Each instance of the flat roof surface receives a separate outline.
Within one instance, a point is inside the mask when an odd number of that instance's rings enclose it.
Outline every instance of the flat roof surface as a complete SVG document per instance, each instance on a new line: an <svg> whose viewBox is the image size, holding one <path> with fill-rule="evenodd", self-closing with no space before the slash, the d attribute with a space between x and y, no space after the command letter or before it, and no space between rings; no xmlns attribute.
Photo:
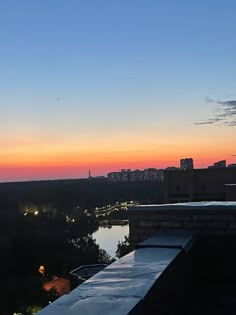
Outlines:
<svg viewBox="0 0 236 315"><path fill-rule="evenodd" d="M71 275L74 275L79 277L90 276L95 274L106 267L108 265L104 264L96 264L92 265L86 265L80 266L80 267L75 269L70 272Z"/></svg>
<svg viewBox="0 0 236 315"><path fill-rule="evenodd" d="M174 260L180 253L185 245L192 240L192 235L188 233L180 235L176 235L177 239L174 239L174 233L170 236L161 233L147 242L143 242L144 246L134 251L118 260L101 271L79 286L67 295L63 296L38 313L40 315L78 315L76 314L91 315L99 314L108 315L126 315L138 306L163 272ZM179 246L179 248L173 247L164 248L152 247L157 244Z"/></svg>
<svg viewBox="0 0 236 315"><path fill-rule="evenodd" d="M128 211L148 211L167 212L169 211L174 212L172 211L179 212L185 212L187 213L191 211L195 211L205 213L217 213L221 211L225 212L226 211L236 211L236 201L202 201L200 202L194 202L178 203L168 204L144 205L130 206L128 207Z"/></svg>
<svg viewBox="0 0 236 315"><path fill-rule="evenodd" d="M155 235L149 239L145 240L137 245L137 248L149 247L164 248L162 247L171 248L177 248L182 249L186 251L191 247L194 241L193 235L190 232L186 231L173 231L175 232L169 231L162 231L164 232L159 232Z"/></svg>

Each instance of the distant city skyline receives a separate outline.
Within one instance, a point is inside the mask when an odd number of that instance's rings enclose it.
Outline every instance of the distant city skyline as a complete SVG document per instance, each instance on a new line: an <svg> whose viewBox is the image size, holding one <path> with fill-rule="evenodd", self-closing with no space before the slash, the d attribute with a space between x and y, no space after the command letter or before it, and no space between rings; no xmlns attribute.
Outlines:
<svg viewBox="0 0 236 315"><path fill-rule="evenodd" d="M125 168L164 168L168 166L178 166L181 157L193 157L195 168L207 167L217 161L226 160L228 164L236 163L236 93L235 78L236 22L235 18L236 2L232 0L219 1L203 0L192 2L185 0L149 0L145 2L135 0L114 2L109 0L91 1L72 0L50 1L11 0L0 2L0 37L1 43L0 64L0 182L45 179L76 178L87 177L89 168L96 177Z"/></svg>
<svg viewBox="0 0 236 315"><path fill-rule="evenodd" d="M11 180L1 181L0 182L25 181L44 180L77 179L84 179L89 178L87 179L106 178L112 181L124 181L119 178L119 174L129 173L133 173L132 178L127 179L132 181L139 180L141 175L142 179L140 180L163 180L163 171L166 170L177 169L181 170L194 168L193 169L219 168L226 167L236 167L236 163L229 163L225 160L218 161L214 161L213 165L209 165L194 167L193 164L189 167L181 167L181 161L185 159L188 164L188 160L192 160L191 162L195 164L194 160L191 158L185 158L176 163L163 167L152 167L148 166L143 168L138 167L134 168L111 169L104 173L93 173L92 170L87 170L87 174L83 176L76 176L74 171L71 176L66 175L62 177L47 178L43 177L31 178L21 179L23 178ZM115 175L115 177L118 177L114 180L111 178ZM153 171L157 171L157 173L153 175ZM134 174L138 170L139 174ZM142 176L140 173L144 173Z"/></svg>

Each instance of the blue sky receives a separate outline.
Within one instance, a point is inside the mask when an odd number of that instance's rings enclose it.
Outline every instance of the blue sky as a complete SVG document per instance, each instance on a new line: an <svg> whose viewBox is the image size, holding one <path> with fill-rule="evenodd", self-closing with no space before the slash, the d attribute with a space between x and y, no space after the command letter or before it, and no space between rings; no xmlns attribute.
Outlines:
<svg viewBox="0 0 236 315"><path fill-rule="evenodd" d="M58 143L60 149L54 149L54 159L62 159L61 152L68 151L72 159L82 159L86 152L97 153L96 143L100 143L100 153L109 150L117 152L124 142L127 151L130 143L130 155L139 156L139 149L151 142L149 149L150 156L153 146L153 160L158 161L157 149L166 138L166 143L172 146L171 135L180 137L178 141L186 142L185 150L180 144L180 154L195 154L191 146L201 144L200 138L209 134L209 144L214 139L215 147L223 146L222 153L214 151L212 159L220 157L225 158L235 153L232 134L235 133L235 127L209 121L215 114L219 106L224 106L223 102L236 100L236 85L235 81L236 63L235 55L236 1L160 1L156 0L142 1L136 0L116 1L30 0L0 1L0 130L0 143L3 149L0 155L0 164L4 165L11 155L12 165L19 160L26 161L28 156L41 150L46 158L53 146ZM177 146L175 151L161 154L169 160L179 159ZM223 137L229 137L232 144L227 146L223 141ZM206 144L199 152L208 155ZM193 142L185 140L187 134L192 137ZM132 148L132 144L138 136L139 142ZM195 125L195 122L206 122L206 125ZM212 102L205 101L206 96L210 98ZM41 157L38 164L45 160ZM72 148L82 148L78 151Z"/></svg>

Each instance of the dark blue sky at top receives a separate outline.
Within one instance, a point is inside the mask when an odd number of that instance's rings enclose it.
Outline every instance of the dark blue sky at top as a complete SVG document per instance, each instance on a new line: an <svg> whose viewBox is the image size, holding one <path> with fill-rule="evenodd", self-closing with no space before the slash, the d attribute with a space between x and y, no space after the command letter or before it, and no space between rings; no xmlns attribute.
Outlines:
<svg viewBox="0 0 236 315"><path fill-rule="evenodd" d="M73 138L79 148L88 144L79 139L85 137L104 139L112 134L118 137L116 144L122 146L122 140L132 142L135 134L140 133L143 138L162 139L167 135L169 140L173 134L200 136L218 126L222 108L227 102L236 100L236 60L235 55L236 39L236 2L232 0L202 0L198 1L182 0L145 0L90 0L1 0L0 5L0 144L11 146L30 135L30 141L53 144L59 134L64 140ZM230 134L234 123L233 119L231 125L220 121L225 137ZM214 129L216 137L222 132L218 129ZM114 124L115 119L120 124Z"/></svg>

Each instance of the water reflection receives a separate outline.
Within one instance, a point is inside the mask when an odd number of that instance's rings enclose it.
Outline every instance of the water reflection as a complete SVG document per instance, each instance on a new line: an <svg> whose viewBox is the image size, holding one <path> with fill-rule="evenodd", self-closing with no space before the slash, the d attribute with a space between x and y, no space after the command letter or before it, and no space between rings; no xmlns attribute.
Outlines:
<svg viewBox="0 0 236 315"><path fill-rule="evenodd" d="M97 231L93 233L93 238L96 239L96 243L103 249L112 257L114 258L117 247L118 241L124 241L124 236L129 234L129 225L115 225L109 228L107 227L100 227Z"/></svg>

